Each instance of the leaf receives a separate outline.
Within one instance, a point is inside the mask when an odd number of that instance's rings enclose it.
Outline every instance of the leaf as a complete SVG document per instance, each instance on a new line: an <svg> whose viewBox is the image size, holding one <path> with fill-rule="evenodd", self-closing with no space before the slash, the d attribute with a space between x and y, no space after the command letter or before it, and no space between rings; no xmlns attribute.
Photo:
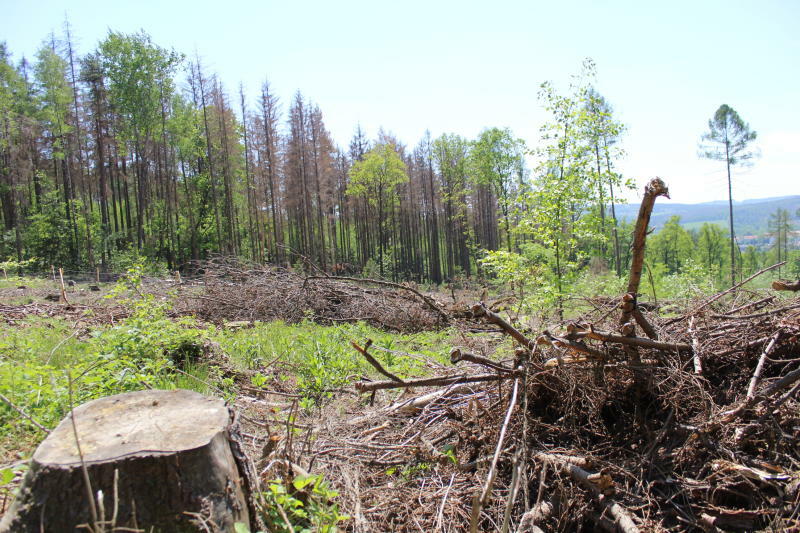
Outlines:
<svg viewBox="0 0 800 533"><path fill-rule="evenodd" d="M0 485L6 485L10 483L14 479L15 475L14 471L9 468L5 468L7 469L0 470Z"/></svg>
<svg viewBox="0 0 800 533"><path fill-rule="evenodd" d="M235 533L250 533L250 531L249 527L245 524L240 522L236 522L234 527L235 531Z"/></svg>

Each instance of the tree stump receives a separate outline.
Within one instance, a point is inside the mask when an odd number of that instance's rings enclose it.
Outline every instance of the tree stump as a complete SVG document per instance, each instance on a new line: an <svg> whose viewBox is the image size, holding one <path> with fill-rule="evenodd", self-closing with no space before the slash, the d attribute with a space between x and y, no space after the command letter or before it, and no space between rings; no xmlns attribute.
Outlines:
<svg viewBox="0 0 800 533"><path fill-rule="evenodd" d="M81 524L94 524L94 531L112 531L114 527L134 528L147 531L234 531L235 522L251 525L254 515L249 498L251 477L238 443L231 410L222 401L184 390L148 390L117 395L88 402L74 409L75 425L95 504L92 512L71 417L67 416L36 450L16 500L0 523L0 532L72 531Z"/></svg>

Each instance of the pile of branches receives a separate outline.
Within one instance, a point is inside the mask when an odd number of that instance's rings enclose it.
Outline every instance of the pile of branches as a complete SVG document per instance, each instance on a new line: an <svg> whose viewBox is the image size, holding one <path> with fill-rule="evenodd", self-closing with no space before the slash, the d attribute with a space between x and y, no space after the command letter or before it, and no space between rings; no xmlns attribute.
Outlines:
<svg viewBox="0 0 800 533"><path fill-rule="evenodd" d="M663 183L655 179L647 188L634 237L633 264L628 291L617 303L530 338L481 302L473 306L472 315L512 337L518 347L504 359L471 352L468 346L452 350L451 361L465 368L458 372L440 370L434 378L401 379L383 368L370 341L353 347L387 379L376 381L363 378L354 387L380 405L370 413L338 424L329 416L326 428L318 428L313 460L330 475L337 472L356 530L489 531L718 531L787 530L800 527L800 403L800 299L744 290L741 285L778 264L711 298L690 304L679 317L661 318L636 301L647 225L655 196L667 193ZM386 398L393 390L402 391L400 397Z"/></svg>
<svg viewBox="0 0 800 533"><path fill-rule="evenodd" d="M214 322L231 321L260 321L281 320L291 324L306 319L325 324L363 321L388 330L408 332L436 329L452 319L431 297L424 294L411 284L400 284L382 280L331 276L321 271L315 275L305 275L299 272L278 267L245 264L233 259L218 259L194 265L194 270L202 275L198 291L186 291L175 307L181 312L192 313L205 320Z"/></svg>

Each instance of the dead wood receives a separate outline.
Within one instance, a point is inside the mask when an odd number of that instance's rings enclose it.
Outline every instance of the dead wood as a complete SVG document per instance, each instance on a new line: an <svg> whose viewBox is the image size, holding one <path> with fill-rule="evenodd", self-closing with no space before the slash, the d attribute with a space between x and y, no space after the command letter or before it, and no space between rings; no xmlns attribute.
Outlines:
<svg viewBox="0 0 800 533"><path fill-rule="evenodd" d="M673 352L681 351L682 352L692 352L692 346L684 343L669 343L656 341L649 338L644 338L632 336L624 336L592 329L586 335L587 337L605 342L619 343L620 344Z"/></svg>
<svg viewBox="0 0 800 533"><path fill-rule="evenodd" d="M481 302L472 306L472 313L474 317L481 318L490 323L499 326L503 331L509 335L521 345L527 349L532 350L535 344L523 334L498 314L491 311Z"/></svg>
<svg viewBox="0 0 800 533"><path fill-rule="evenodd" d="M637 533L641 531L634 521L630 512L619 504L610 500L607 495L613 487L613 482L609 477L602 474L593 474L570 462L562 461L559 457L546 454L540 454L536 456L557 467L592 493L596 501L610 515L621 532L626 533Z"/></svg>
<svg viewBox="0 0 800 533"><path fill-rule="evenodd" d="M792 282L783 280L777 280L772 282L772 289L779 291L790 291L795 292L800 291L800 280Z"/></svg>
<svg viewBox="0 0 800 533"><path fill-rule="evenodd" d="M402 384L403 380L384 369L382 365L367 351L373 342L372 339L368 339L363 348L354 341L351 341L351 345L360 353L364 356L364 357L377 371L395 382Z"/></svg>
<svg viewBox="0 0 800 533"><path fill-rule="evenodd" d="M450 355L450 361L454 365L461 361L466 361L498 371L503 372L513 372L513 369L497 363L485 357L466 352L456 347L451 350Z"/></svg>
<svg viewBox="0 0 800 533"><path fill-rule="evenodd" d="M510 373L491 374L469 375L451 376L430 378L410 379L403 382L391 381L358 381L355 385L356 390L361 393L379 390L397 388L419 387L430 386L445 386L464 383L473 383L497 381L514 378L518 376L519 372L515 371Z"/></svg>
<svg viewBox="0 0 800 533"><path fill-rule="evenodd" d="M223 531L233 531L235 522L256 526L247 488L254 479L244 479L247 468L236 455L232 441L236 433L231 412L222 400L207 398L195 392L148 390L97 399L76 408L37 448L16 500L0 524L0 532L71 531L82 524L89 524L93 531L117 530L128 528L167 531L194 531L188 515L200 513L212 520ZM90 479L92 499L86 499L84 489ZM105 515L103 509L114 510Z"/></svg>

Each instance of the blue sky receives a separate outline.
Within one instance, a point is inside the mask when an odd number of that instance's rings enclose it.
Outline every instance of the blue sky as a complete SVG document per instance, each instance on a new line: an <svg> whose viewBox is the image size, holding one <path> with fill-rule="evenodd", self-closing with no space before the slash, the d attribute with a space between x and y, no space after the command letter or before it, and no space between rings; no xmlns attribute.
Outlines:
<svg viewBox="0 0 800 533"><path fill-rule="evenodd" d="M597 62L599 91L613 104L617 117L629 127L623 141L627 154L619 168L639 184L632 200L649 177L659 175L670 185L673 201L691 203L727 197L725 165L698 159L697 146L708 120L723 102L733 107L758 133L761 156L750 169L735 170L733 195L736 200L800 193L800 35L800 1L592 1L396 2L318 1L115 1L0 0L0 40L6 40L15 58L32 55L51 30L61 34L64 17L69 16L80 53L91 50L109 29L126 32L145 29L158 44L192 55L197 51L208 69L218 73L231 94L241 82L253 97L266 77L286 105L297 89L320 106L327 125L338 143L346 146L358 122L373 137L381 126L412 147L428 128L434 136L449 131L473 138L486 126L509 127L530 145L536 145L545 116L537 99L538 85L548 79L563 88L587 56Z"/></svg>

